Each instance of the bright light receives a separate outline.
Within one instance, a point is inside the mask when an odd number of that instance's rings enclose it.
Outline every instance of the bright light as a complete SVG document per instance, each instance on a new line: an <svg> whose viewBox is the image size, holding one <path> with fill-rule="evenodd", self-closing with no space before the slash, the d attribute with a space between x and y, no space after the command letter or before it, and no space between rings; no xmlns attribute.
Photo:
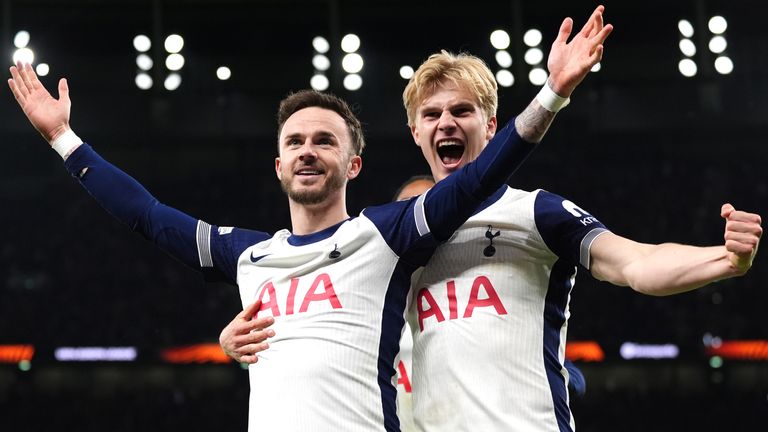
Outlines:
<svg viewBox="0 0 768 432"><path fill-rule="evenodd" d="M693 57L696 53L696 47L693 41L689 39L685 38L680 40L679 45L680 50L685 56L689 57Z"/></svg>
<svg viewBox="0 0 768 432"><path fill-rule="evenodd" d="M506 31L502 30L496 30L491 33L490 38L491 43L493 47L499 50L507 49L510 44L510 36Z"/></svg>
<svg viewBox="0 0 768 432"><path fill-rule="evenodd" d="M545 70L537 67L532 69L529 73L529 81L533 84L537 86L543 85L546 81L548 76Z"/></svg>
<svg viewBox="0 0 768 432"><path fill-rule="evenodd" d="M22 31L17 32L14 38L14 46L17 48L26 48L29 43L30 39L30 33L24 30L20 30Z"/></svg>
<svg viewBox="0 0 768 432"><path fill-rule="evenodd" d="M330 61L328 57L322 54L317 54L312 58L312 63L314 68L319 71L327 71L330 67Z"/></svg>
<svg viewBox="0 0 768 432"><path fill-rule="evenodd" d="M711 367L715 369L722 367L723 363L723 359L719 356L714 356L710 358L710 363L709 361L710 367Z"/></svg>
<svg viewBox="0 0 768 432"><path fill-rule="evenodd" d="M20 62L26 64L32 64L34 60L34 53L31 49L27 48L20 48L15 51L12 58L15 65Z"/></svg>
<svg viewBox="0 0 768 432"><path fill-rule="evenodd" d="M141 70L146 71L150 70L153 66L153 61L151 57L148 55L143 53L138 55L136 59L136 63L137 67Z"/></svg>
<svg viewBox="0 0 768 432"><path fill-rule="evenodd" d="M678 22L678 28L681 34L686 38L690 38L692 37L694 33L694 29L692 25L689 20L683 19Z"/></svg>
<svg viewBox="0 0 768 432"><path fill-rule="evenodd" d="M406 66L402 66L399 70L400 77L407 80L411 79L414 74L414 70L411 66L405 65Z"/></svg>
<svg viewBox="0 0 768 432"><path fill-rule="evenodd" d="M503 68L507 68L511 66L513 62L512 57L508 51L500 50L496 52L495 58L498 64Z"/></svg>
<svg viewBox="0 0 768 432"><path fill-rule="evenodd" d="M727 30L728 24L725 18L721 16L714 16L710 18L708 23L708 27L711 32L718 35L723 33Z"/></svg>
<svg viewBox="0 0 768 432"><path fill-rule="evenodd" d="M681 74L686 77L692 77L696 75L697 71L697 64L692 60L687 58L680 60L678 67Z"/></svg>
<svg viewBox="0 0 768 432"><path fill-rule="evenodd" d="M363 58L359 54L355 53L351 53L345 55L342 60L342 68L348 73L352 73L354 74L359 72L362 70L364 63Z"/></svg>
<svg viewBox="0 0 768 432"><path fill-rule="evenodd" d="M509 70L505 69L500 69L496 74L496 79L499 85L503 87L511 87L514 83L514 76Z"/></svg>
<svg viewBox="0 0 768 432"><path fill-rule="evenodd" d="M727 47L727 43L726 39L722 36L713 36L709 43L709 47L710 51L716 54L720 54L724 52Z"/></svg>
<svg viewBox="0 0 768 432"><path fill-rule="evenodd" d="M153 81L149 74L143 73L138 73L135 79L135 83L138 88L143 90L147 90L151 88L153 84Z"/></svg>
<svg viewBox="0 0 768 432"><path fill-rule="evenodd" d="M37 75L42 76L46 76L49 74L50 70L49 65L46 63L41 63L36 66L35 70Z"/></svg>
<svg viewBox="0 0 768 432"><path fill-rule="evenodd" d="M26 372L30 370L31 368L31 362L28 360L22 360L18 363L18 367L20 371Z"/></svg>
<svg viewBox="0 0 768 432"><path fill-rule="evenodd" d="M714 65L717 72L724 75L730 74L733 71L734 65L732 61L729 57L725 56L719 56L715 61Z"/></svg>
<svg viewBox="0 0 768 432"><path fill-rule="evenodd" d="M220 80L227 80L231 78L231 72L230 68L225 66L220 66L222 67L217 68L216 73L217 78Z"/></svg>
<svg viewBox="0 0 768 432"><path fill-rule="evenodd" d="M181 76L176 73L170 73L166 78L164 82L164 86L166 90L173 91L179 87L181 83Z"/></svg>
<svg viewBox="0 0 768 432"><path fill-rule="evenodd" d="M184 40L181 35L176 34L172 34L165 38L164 46L167 52L173 54L180 52L184 45Z"/></svg>
<svg viewBox="0 0 768 432"><path fill-rule="evenodd" d="M601 69L601 64L602 63L598 62L591 68L591 72L599 72Z"/></svg>
<svg viewBox="0 0 768 432"><path fill-rule="evenodd" d="M147 52L151 47L151 40L145 35L136 35L133 40L133 44L136 50L140 52Z"/></svg>
<svg viewBox="0 0 768 432"><path fill-rule="evenodd" d="M531 29L526 31L523 37L523 41L527 46L532 47L538 46L542 40L542 34L539 30L535 29Z"/></svg>
<svg viewBox="0 0 768 432"><path fill-rule="evenodd" d="M313 38L312 44L315 51L322 54L328 52L330 45L328 41L324 37L320 36L315 36L317 37Z"/></svg>
<svg viewBox="0 0 768 432"><path fill-rule="evenodd" d="M625 342L620 347L620 354L622 358L628 360L640 358L641 359L673 359L679 357L679 347L674 344L638 344L630 342Z"/></svg>
<svg viewBox="0 0 768 432"><path fill-rule="evenodd" d="M328 78L324 75L320 74L316 74L310 79L310 84L313 89L318 91L322 91L326 90L329 86L329 82Z"/></svg>
<svg viewBox="0 0 768 432"><path fill-rule="evenodd" d="M170 54L166 59L165 63L167 68L172 71L177 71L183 68L185 61L184 57L180 54Z"/></svg>
<svg viewBox="0 0 768 432"><path fill-rule="evenodd" d="M341 47L344 52L351 53L357 51L359 48L361 43L359 37L354 34L347 34L342 38L341 43Z"/></svg>
<svg viewBox="0 0 768 432"><path fill-rule="evenodd" d="M352 91L356 91L362 87L362 76L355 74L348 74L344 79L343 84L346 89Z"/></svg>
<svg viewBox="0 0 768 432"><path fill-rule="evenodd" d="M527 64L531 65L535 65L540 64L543 59L543 53L541 49L537 48L529 48L524 55L524 59Z"/></svg>

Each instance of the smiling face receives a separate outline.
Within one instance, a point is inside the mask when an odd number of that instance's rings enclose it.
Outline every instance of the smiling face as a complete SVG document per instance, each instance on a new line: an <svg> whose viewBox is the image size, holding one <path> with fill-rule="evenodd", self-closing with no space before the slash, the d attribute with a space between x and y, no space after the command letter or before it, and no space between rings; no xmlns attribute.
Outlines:
<svg viewBox="0 0 768 432"><path fill-rule="evenodd" d="M275 162L275 169L283 189L291 200L299 204L308 205L321 204L333 197L343 200L344 190L347 181L357 176L361 167L361 157L354 155L349 131L345 122L338 114L331 110L315 107L310 107L296 111L283 124L279 138L279 156Z"/></svg>
<svg viewBox="0 0 768 432"><path fill-rule="evenodd" d="M415 142L419 145L436 181L443 179L477 157L496 131L496 116L487 119L476 98L470 91L451 82L444 82L430 95L426 96L416 108L414 123L411 129Z"/></svg>

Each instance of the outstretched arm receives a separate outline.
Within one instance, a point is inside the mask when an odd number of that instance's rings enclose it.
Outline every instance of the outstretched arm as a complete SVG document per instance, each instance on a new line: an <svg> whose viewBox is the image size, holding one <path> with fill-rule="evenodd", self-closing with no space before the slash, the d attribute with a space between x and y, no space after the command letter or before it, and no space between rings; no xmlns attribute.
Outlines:
<svg viewBox="0 0 768 432"><path fill-rule="evenodd" d="M274 323L274 319L271 315L255 318L261 306L261 301L256 301L238 314L221 332L219 341L223 350L228 356L241 363L252 364L258 362L258 353L269 348L267 339L275 335L274 330L267 328Z"/></svg>
<svg viewBox="0 0 768 432"><path fill-rule="evenodd" d="M552 122L557 111L566 104L572 93L593 67L597 63L602 59L603 51L603 44L613 29L613 25L603 25L604 6L598 6L580 31L568 43L573 27L573 22L572 18L566 18L561 25L558 35L552 46L547 62L549 75L545 88L515 120L515 127L522 138L529 142L537 143L541 140Z"/></svg>
<svg viewBox="0 0 768 432"><path fill-rule="evenodd" d="M700 247L668 243L656 245L638 243L608 232L600 235L591 246L591 273L598 279L607 281L619 286L629 286L641 293L652 295L670 295L695 289L715 281L745 274L751 266L762 234L760 215L735 210L731 204L724 204L721 210L721 215L726 221L724 238L726 243L722 246Z"/></svg>

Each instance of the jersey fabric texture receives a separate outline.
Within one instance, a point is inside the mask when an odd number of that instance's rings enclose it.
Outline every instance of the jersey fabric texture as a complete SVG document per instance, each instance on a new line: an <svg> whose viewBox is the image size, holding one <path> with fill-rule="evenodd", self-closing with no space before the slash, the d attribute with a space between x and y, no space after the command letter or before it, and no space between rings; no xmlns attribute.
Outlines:
<svg viewBox="0 0 768 432"><path fill-rule="evenodd" d="M424 265L440 241L444 241L493 193L535 147L521 139L510 122L488 145L478 158L432 189L428 194L408 201L366 208L360 215L316 233L302 236L283 230L271 235L263 232L211 225L160 203L136 181L101 158L91 147L84 143L64 162L67 168L107 211L136 231L209 278L222 279L238 285L243 306L260 299L263 303L260 313L274 315L276 336L270 340L270 349L261 353L259 362L249 367L251 387L248 431L272 430L287 431L399 431L395 398L395 372L399 341L405 320L406 303L413 270Z"/></svg>
<svg viewBox="0 0 768 432"><path fill-rule="evenodd" d="M570 201L543 190L529 192L503 187L443 245L438 248L413 286L407 318L413 333L412 383L414 419L420 431L572 431L574 424L568 402L568 371L563 367L570 297L578 264L589 269L589 249L593 239L608 230L598 220Z"/></svg>

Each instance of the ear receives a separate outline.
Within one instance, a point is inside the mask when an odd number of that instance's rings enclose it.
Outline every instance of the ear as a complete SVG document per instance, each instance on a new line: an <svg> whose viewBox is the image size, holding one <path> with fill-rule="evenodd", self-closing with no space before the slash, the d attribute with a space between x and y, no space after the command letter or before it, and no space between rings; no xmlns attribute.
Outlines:
<svg viewBox="0 0 768 432"><path fill-rule="evenodd" d="M276 157L275 160L275 167L276 175L279 180L281 180L281 172L280 168L281 166L281 162L280 157Z"/></svg>
<svg viewBox="0 0 768 432"><path fill-rule="evenodd" d="M486 140L488 140L492 139L496 132L497 128L497 118L496 116L492 116L488 121L486 125L487 130L486 131Z"/></svg>
<svg viewBox="0 0 768 432"><path fill-rule="evenodd" d="M355 155L350 158L348 165L347 174L346 176L348 180L352 180L358 176L362 168L362 159L360 155Z"/></svg>
<svg viewBox="0 0 768 432"><path fill-rule="evenodd" d="M413 126L410 126L410 130L415 143L418 146L420 146L419 141L419 137L420 135L417 127L415 123Z"/></svg>

